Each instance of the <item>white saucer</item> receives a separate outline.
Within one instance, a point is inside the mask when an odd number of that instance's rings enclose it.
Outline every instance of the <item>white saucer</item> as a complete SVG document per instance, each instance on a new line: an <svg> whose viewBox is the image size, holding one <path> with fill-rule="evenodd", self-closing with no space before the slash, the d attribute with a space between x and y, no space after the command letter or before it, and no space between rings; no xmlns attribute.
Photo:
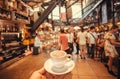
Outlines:
<svg viewBox="0 0 120 79"><path fill-rule="evenodd" d="M48 72L55 75L60 75L65 74L72 71L75 66L75 64L73 60L71 60L64 65L66 66L62 69L60 70L62 71L56 71L56 69L53 69L53 64L54 64L51 59L49 59L45 62L44 67L46 70ZM58 69L57 68L57 70L58 70Z"/></svg>

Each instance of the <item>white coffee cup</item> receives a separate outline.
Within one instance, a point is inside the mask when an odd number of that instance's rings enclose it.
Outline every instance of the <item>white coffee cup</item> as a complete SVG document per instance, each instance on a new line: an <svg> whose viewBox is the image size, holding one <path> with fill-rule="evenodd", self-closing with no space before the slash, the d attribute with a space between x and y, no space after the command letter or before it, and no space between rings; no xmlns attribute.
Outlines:
<svg viewBox="0 0 120 79"><path fill-rule="evenodd" d="M50 55L53 63L53 67L60 69L60 68L64 68L65 64L65 63L69 62L72 58L72 55L68 54L65 52L61 50L57 50L50 53Z"/></svg>

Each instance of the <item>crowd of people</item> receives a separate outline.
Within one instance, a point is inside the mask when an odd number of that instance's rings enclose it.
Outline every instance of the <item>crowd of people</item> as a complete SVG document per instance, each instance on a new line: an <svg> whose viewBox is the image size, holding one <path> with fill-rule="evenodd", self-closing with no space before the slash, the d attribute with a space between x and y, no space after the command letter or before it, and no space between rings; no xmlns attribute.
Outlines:
<svg viewBox="0 0 120 79"><path fill-rule="evenodd" d="M73 53L77 55L77 57L82 58L80 59L86 60L88 58L94 59L98 56L99 57L101 61L106 61L105 64L104 64L107 69L109 74L116 76L116 74L112 71L112 67L113 65L114 59L117 59L120 55L120 34L119 30L120 30L118 26L117 25L113 25L113 27L106 31L102 30L102 31L97 32L94 26L92 26L89 28L85 29L84 27L80 27L80 29L74 29L74 27L70 27L67 29L66 29L63 27L60 28L60 32L58 36L58 47L59 49L64 51L68 54L73 54ZM39 33L38 36L34 39L38 41L36 38L39 37ZM35 42L35 46L37 45ZM40 46L38 47L41 47L41 43ZM41 31L40 34L41 36Z"/></svg>
<svg viewBox="0 0 120 79"><path fill-rule="evenodd" d="M59 44L61 48L61 50L63 50L69 54L71 54L76 53L78 57L80 57L82 59L87 59L89 56L91 59L95 59L97 56L101 58L100 59L101 61L105 60L106 62L105 67L107 68L108 72L109 73L115 76L114 71L113 73L112 68L114 60L118 58L120 53L120 38L119 27L116 25L112 25L114 26L109 29L110 30L104 31L105 30L97 32L96 31L96 30L94 26L91 27L87 29L84 29L82 26L80 29L74 30L73 27L70 27L66 30L63 28L60 29L60 33L61 32L59 36Z"/></svg>

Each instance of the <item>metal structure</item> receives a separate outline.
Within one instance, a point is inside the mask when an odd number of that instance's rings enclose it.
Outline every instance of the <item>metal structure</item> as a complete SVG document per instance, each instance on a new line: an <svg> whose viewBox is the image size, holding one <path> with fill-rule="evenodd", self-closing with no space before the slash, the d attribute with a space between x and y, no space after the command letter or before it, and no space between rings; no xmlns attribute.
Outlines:
<svg viewBox="0 0 120 79"><path fill-rule="evenodd" d="M80 1L81 2L80 0L72 0L75 2L71 3L73 4L67 5L66 0L51 0L51 1L44 3L44 1L42 5L41 5L44 9L44 11L38 19L34 24L31 29L30 32L33 34L39 26L39 25L43 23L45 19L47 19L48 16L53 10L56 6L57 5L65 5L66 7L66 11L68 7L69 8L76 3ZM67 24L72 24L70 23L75 22L79 23L80 22L90 14L97 6L101 4L104 0L94 0L93 2L88 5L84 8L82 9L83 13L83 17L76 20L69 20L67 17L67 10L66 12ZM47 6L47 8L43 7L46 6Z"/></svg>
<svg viewBox="0 0 120 79"><path fill-rule="evenodd" d="M82 12L83 10L83 14L82 18L73 19L70 21L71 23L76 22L76 23L80 22L84 19L91 13L92 13L94 9L100 5L104 0L96 0L92 2L89 4L89 5L84 8L83 8Z"/></svg>
<svg viewBox="0 0 120 79"><path fill-rule="evenodd" d="M30 32L32 33L36 32L35 31L39 26L48 16L56 6L59 2L61 0L54 0L50 2L50 4L46 10L45 8L45 10L34 24L35 25L31 28Z"/></svg>

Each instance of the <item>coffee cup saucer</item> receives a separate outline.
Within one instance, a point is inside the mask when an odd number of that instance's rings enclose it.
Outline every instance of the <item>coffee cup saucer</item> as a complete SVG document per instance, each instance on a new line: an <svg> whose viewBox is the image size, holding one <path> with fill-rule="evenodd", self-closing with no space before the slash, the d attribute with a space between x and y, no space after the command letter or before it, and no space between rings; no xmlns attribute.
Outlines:
<svg viewBox="0 0 120 79"><path fill-rule="evenodd" d="M75 64L73 60L69 60L71 61L65 63L65 66L61 69L55 69L53 65L54 64L51 59L49 59L45 62L44 66L45 70L50 73L56 75L60 75L68 73L72 71L75 66Z"/></svg>

